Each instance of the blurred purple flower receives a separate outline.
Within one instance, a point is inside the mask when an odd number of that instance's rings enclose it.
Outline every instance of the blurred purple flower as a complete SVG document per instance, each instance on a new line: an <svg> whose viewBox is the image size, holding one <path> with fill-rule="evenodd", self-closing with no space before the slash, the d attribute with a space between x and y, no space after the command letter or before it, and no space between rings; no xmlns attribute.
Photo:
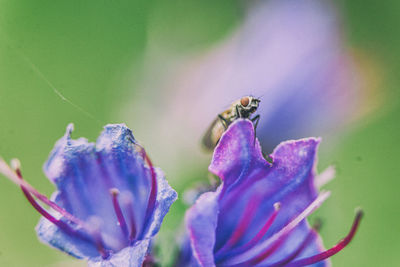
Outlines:
<svg viewBox="0 0 400 267"><path fill-rule="evenodd" d="M254 142L254 133L253 124L248 120L239 119L231 125L222 137L215 150L209 170L223 181L216 191L203 194L186 214L187 231L193 257L191 259L187 243L184 249L179 264L185 265L200 266L302 266L307 265L326 266L327 258L337 253L350 242L357 229L362 213L358 213L349 235L331 249L324 251L321 241L316 231L310 227L306 219L329 196L329 192L318 193L315 183L316 156L319 139L311 138L281 143L271 155L273 163L269 163L264 159L258 141Z"/></svg>
<svg viewBox="0 0 400 267"><path fill-rule="evenodd" d="M44 166L45 175L57 186L57 191L52 195L51 200L42 195L22 179L19 164L14 161L14 170L10 169L4 161L0 161L0 172L19 185L30 202L43 216L36 228L40 240L75 257L87 259L90 266L128 266L141 266L148 251L152 237L157 233L164 217L172 203L176 200L177 194L167 183L160 169L154 168L142 147L137 143L129 129L123 124L107 125L95 144L89 142L83 138L72 140L70 135L73 128L72 124L68 126L66 134L58 141ZM33 196L52 208L51 212L41 207Z"/></svg>
<svg viewBox="0 0 400 267"><path fill-rule="evenodd" d="M182 150L183 158L187 149L192 150L193 139L201 140L202 135L217 114L224 110L221 106L226 106L245 95L260 97L262 101L258 111L262 118L256 131L264 151L270 151L282 141L317 135L322 136L338 132L342 126L353 122L374 105L367 103L368 92L362 72L342 39L341 23L334 7L327 1L301 0L273 0L271 1L248 1L243 20L239 27L214 46L199 53L191 53L179 61L183 57L180 50L179 56L173 54L169 66L167 56L162 57L162 63L156 61L152 66L153 55L150 59L148 75L143 92L156 88L162 92L163 100L156 102L160 109L153 105L141 106L152 116L151 130L146 131L149 140L157 139L154 135L160 131L164 132L168 144L172 143ZM164 148L165 157L171 160L170 154L180 152ZM152 52L157 55L172 53L169 51L156 51ZM138 107L129 103L129 117L133 113L131 109ZM139 105L147 101L135 98ZM184 121L185 133L183 136L181 126ZM160 44L149 47L161 49ZM155 147L163 148L162 143ZM177 143L177 136L182 136ZM154 93L145 97L153 97Z"/></svg>

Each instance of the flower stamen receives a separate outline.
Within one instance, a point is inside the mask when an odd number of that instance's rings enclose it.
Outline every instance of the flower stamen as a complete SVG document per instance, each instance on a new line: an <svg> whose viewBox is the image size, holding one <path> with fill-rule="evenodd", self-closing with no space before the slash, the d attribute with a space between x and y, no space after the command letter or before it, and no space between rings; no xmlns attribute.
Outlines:
<svg viewBox="0 0 400 267"><path fill-rule="evenodd" d="M256 262L260 262L270 256L283 242L289 234L294 228L314 211L329 197L330 193L329 191L324 191L326 192L321 192L319 196L302 212L296 217L292 220L278 232L271 237L257 245L248 250L241 255L228 260L228 264L235 266L241 266L252 263Z"/></svg>
<svg viewBox="0 0 400 267"><path fill-rule="evenodd" d="M315 231L318 232L321 226L321 222L319 221L318 221L312 226L313 230L313 231L310 231L297 249L292 253L288 256L282 260L278 261L280 262L273 263L270 265L268 266L273 267L278 267L285 266L297 257L304 249L313 239L313 238Z"/></svg>
<svg viewBox="0 0 400 267"><path fill-rule="evenodd" d="M127 220L125 222L127 226L128 235L127 235L130 242L133 243L133 241L135 241L138 230L136 222L136 219L134 211L135 211L135 208L133 204L133 199L132 195L128 192L122 192L120 195L120 202L122 205L126 213L124 218Z"/></svg>
<svg viewBox="0 0 400 267"><path fill-rule="evenodd" d="M232 254L235 254L240 253L247 250L256 244L265 235L272 224L275 220L276 216L277 216L280 209L280 203L275 203L274 206L274 210L270 217L268 219L257 234L248 242L242 246L236 249L232 249ZM218 253L217 255L222 253L225 249L222 248ZM247 205L248 209L249 207L253 210L255 210L253 206Z"/></svg>
<svg viewBox="0 0 400 267"><path fill-rule="evenodd" d="M37 190L24 180L19 178L15 171L10 168L5 161L1 158L0 159L0 173L1 173L7 178L19 186L22 187L28 192L33 195L39 200L53 209L69 220L73 222L78 225L84 225L84 223L82 222L74 216L69 213L52 201L50 200L44 195L38 192ZM16 160L13 161L16 162ZM12 163L15 164L17 163Z"/></svg>
<svg viewBox="0 0 400 267"><path fill-rule="evenodd" d="M145 229L146 229L148 225L147 225L154 210L154 208L156 203L157 191L157 180L156 175L153 164L147 154L143 148L141 148L140 152L142 155L150 170L151 178L151 188L148 200L148 202L144 220L145 224L143 228L142 235L145 233ZM142 239L142 236L138 237Z"/></svg>
<svg viewBox="0 0 400 267"><path fill-rule="evenodd" d="M254 238L249 241L243 249L243 250L247 250L249 248L253 246L259 241L262 239L262 238L267 232L268 231L275 220L279 212L281 206L279 202L274 204L274 211L267 221L266 222L261 229Z"/></svg>
<svg viewBox="0 0 400 267"><path fill-rule="evenodd" d="M129 232L127 226L126 221L124 217L123 213L117 198L119 194L119 190L117 188L113 188L111 189L110 190L110 194L112 195L112 199L113 205L118 222L124 236L127 237L129 236Z"/></svg>
<svg viewBox="0 0 400 267"><path fill-rule="evenodd" d="M71 234L72 233L76 231L71 228L71 227L64 222L60 220L57 219L45 210L32 196L27 190L24 186L20 186L22 191L24 195L32 206L45 218L58 227L64 231ZM19 179L23 180L22 172L21 172L19 160L18 159L14 159L11 161L11 165L15 172L19 178Z"/></svg>
<svg viewBox="0 0 400 267"><path fill-rule="evenodd" d="M233 233L226 243L219 249L217 253L220 254L236 245L240 240L247 229L255 212L257 211L256 207L257 207L261 200L260 196L252 198L251 199L248 205L247 204L245 210L243 213L236 227L233 231Z"/></svg>
<svg viewBox="0 0 400 267"><path fill-rule="evenodd" d="M107 258L109 256L109 252L105 248L99 230L92 231L90 227L86 224L66 211L50 200L45 196L41 194L34 188L24 180L21 171L19 159L13 159L11 162L11 169L0 157L0 172L12 181L19 185L24 195L32 206L45 218L56 226L62 231L69 235L71 235L87 242L94 243L98 251L103 258ZM33 195L46 204L52 204L50 207L54 209L66 218L77 225L77 229L67 223L59 219L57 219L47 211L31 196ZM79 229L85 230L80 232ZM42 196L39 199L38 195Z"/></svg>
<svg viewBox="0 0 400 267"><path fill-rule="evenodd" d="M131 227L131 231L129 237L130 241L134 241L136 237L137 233L137 227L136 222L134 216L133 209L133 205L129 205L132 206L130 210L129 208L130 217L131 219L130 223Z"/></svg>
<svg viewBox="0 0 400 267"><path fill-rule="evenodd" d="M313 256L306 258L300 259L296 261L290 263L288 266L304 266L313 264L319 262L328 258L334 255L340 251L350 243L354 236L359 226L361 220L363 216L363 212L362 210L358 210L357 212L356 210L356 215L351 228L347 236L337 243L336 245L329 249L323 252Z"/></svg>

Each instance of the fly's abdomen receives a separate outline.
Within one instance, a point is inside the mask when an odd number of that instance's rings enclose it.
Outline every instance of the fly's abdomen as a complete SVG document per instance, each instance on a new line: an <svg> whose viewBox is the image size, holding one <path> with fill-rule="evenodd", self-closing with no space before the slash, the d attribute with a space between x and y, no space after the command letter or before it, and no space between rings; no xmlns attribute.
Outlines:
<svg viewBox="0 0 400 267"><path fill-rule="evenodd" d="M218 142L222 135L225 130L225 128L221 120L217 117L210 126L207 130L202 139L202 144L205 149L209 150L213 150Z"/></svg>

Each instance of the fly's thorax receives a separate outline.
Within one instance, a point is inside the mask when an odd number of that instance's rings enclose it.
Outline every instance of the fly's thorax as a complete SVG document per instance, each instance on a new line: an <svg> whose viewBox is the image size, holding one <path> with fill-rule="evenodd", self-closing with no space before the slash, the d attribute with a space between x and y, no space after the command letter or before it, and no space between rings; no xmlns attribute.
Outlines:
<svg viewBox="0 0 400 267"><path fill-rule="evenodd" d="M202 142L203 146L209 150L213 150L221 137L223 133L227 128L231 124L236 120L240 118L250 119L251 114L252 114L257 110L260 100L251 96L245 96L240 99L232 103L230 107L218 115L218 116L212 123L208 129L203 137Z"/></svg>
<svg viewBox="0 0 400 267"><path fill-rule="evenodd" d="M230 119L235 117L236 115L236 111L235 107L237 106L231 106L229 109L220 114L220 115L226 119Z"/></svg>

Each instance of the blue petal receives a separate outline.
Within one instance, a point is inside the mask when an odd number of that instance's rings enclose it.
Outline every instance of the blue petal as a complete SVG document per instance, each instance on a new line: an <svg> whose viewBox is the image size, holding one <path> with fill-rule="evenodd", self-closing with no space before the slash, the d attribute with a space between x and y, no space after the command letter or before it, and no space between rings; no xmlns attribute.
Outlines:
<svg viewBox="0 0 400 267"><path fill-rule="evenodd" d="M104 260L99 257L95 259L91 259L88 263L89 267L141 267L147 252L150 244L150 240L146 239L136 243L132 246L127 247L115 254L110 256L110 259Z"/></svg>

